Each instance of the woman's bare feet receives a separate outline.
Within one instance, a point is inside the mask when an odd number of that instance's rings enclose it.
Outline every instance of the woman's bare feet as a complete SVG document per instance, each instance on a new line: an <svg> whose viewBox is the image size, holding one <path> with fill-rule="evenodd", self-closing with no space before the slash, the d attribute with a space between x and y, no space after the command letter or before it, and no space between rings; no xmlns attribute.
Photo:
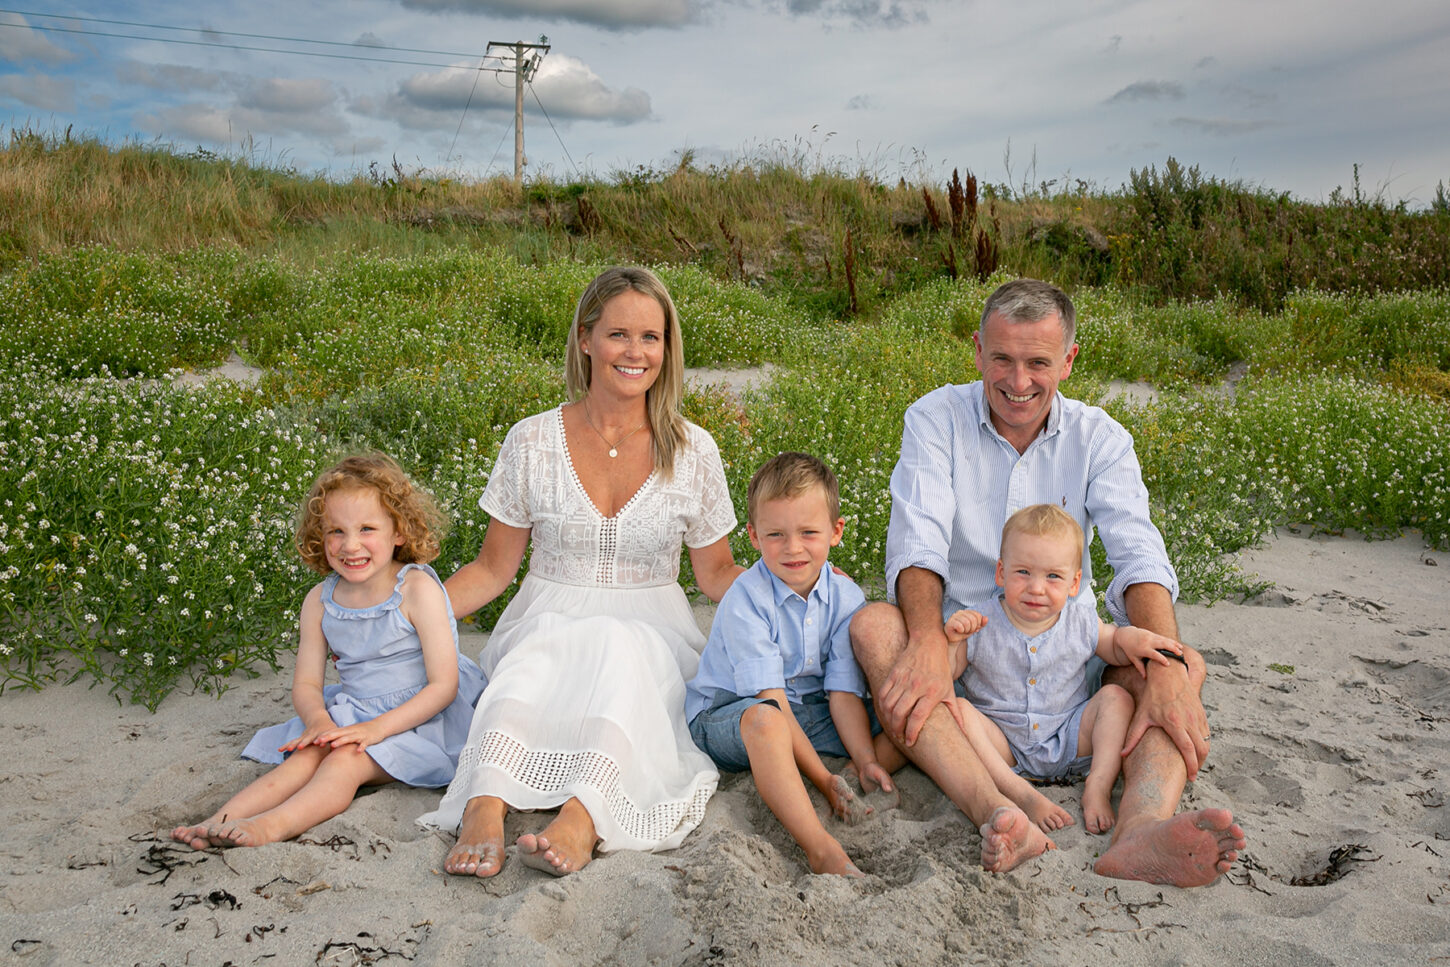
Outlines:
<svg viewBox="0 0 1450 967"><path fill-rule="evenodd" d="M1111 802L1112 783L1108 783L1106 789L1101 788L1102 783L1095 783L1090 775L1085 782L1082 803L1085 828L1091 833L1097 834L1106 832L1114 826L1116 821Z"/></svg>
<svg viewBox="0 0 1450 967"><path fill-rule="evenodd" d="M594 845L599 841L593 822L587 811L577 799L570 799L560 810L556 818L539 834L523 834L516 842L519 858L525 865L558 876L579 871L592 860Z"/></svg>
<svg viewBox="0 0 1450 967"><path fill-rule="evenodd" d="M1029 818L1021 809L1011 806L1001 806L993 812L987 823L983 824L979 831L982 837L982 867L989 872L1006 872L1050 849L1056 849L1055 845Z"/></svg>
<svg viewBox="0 0 1450 967"><path fill-rule="evenodd" d="M1112 843L1095 864L1094 871L1104 876L1186 887L1207 885L1229 870L1246 844L1243 830L1233 820L1231 813L1224 809L1206 809L1201 811L1182 813L1163 821L1147 821L1132 827L1121 827Z"/></svg>
<svg viewBox="0 0 1450 967"><path fill-rule="evenodd" d="M477 797L469 801L465 809L457 842L445 859L444 868L447 873L455 875L470 875L487 878L496 875L501 871L504 861L503 826L507 807L502 801L492 797Z"/></svg>

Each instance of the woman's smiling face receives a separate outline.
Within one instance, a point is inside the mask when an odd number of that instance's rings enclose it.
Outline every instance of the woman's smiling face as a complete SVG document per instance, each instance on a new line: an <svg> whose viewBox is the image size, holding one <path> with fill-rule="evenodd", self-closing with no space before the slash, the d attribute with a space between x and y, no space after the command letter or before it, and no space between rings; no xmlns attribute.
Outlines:
<svg viewBox="0 0 1450 967"><path fill-rule="evenodd" d="M626 290L608 301L591 329L580 333L581 347L590 360L590 393L603 392L626 397L643 395L659 377L665 354L666 321L663 308L653 297L633 290Z"/></svg>

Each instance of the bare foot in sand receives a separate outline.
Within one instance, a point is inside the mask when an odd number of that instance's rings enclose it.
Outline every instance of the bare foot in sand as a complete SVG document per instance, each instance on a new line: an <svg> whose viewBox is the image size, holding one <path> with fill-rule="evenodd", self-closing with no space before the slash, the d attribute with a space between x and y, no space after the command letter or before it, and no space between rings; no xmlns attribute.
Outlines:
<svg viewBox="0 0 1450 967"><path fill-rule="evenodd" d="M592 820L582 805L572 798L560 811L557 817L539 834L523 834L516 842L520 862L558 877L580 870L592 860L594 845L598 840Z"/></svg>
<svg viewBox="0 0 1450 967"><path fill-rule="evenodd" d="M854 864L839 843L834 838L827 836L829 842L824 844L819 852L806 851L808 865L814 874L841 875L854 878L863 878L865 874Z"/></svg>
<svg viewBox="0 0 1450 967"><path fill-rule="evenodd" d="M1076 824L1074 817L1062 807L1034 789L1031 798L1026 802L1018 803L1033 824L1045 832L1050 832Z"/></svg>
<svg viewBox="0 0 1450 967"><path fill-rule="evenodd" d="M1207 885L1229 870L1246 844L1243 831L1233 820L1231 813L1224 809L1206 809L1201 811L1182 813L1163 821L1146 821L1131 828L1122 826L1113 842L1095 864L1094 871L1103 876L1187 887Z"/></svg>
<svg viewBox="0 0 1450 967"><path fill-rule="evenodd" d="M170 837L175 841L185 844L196 850L206 849L213 845L207 835L208 827L215 824L216 820L212 819L194 825L177 827L171 831Z"/></svg>
<svg viewBox="0 0 1450 967"><path fill-rule="evenodd" d="M1108 783L1106 791L1089 776L1085 783L1082 801L1085 828L1091 833L1098 834L1106 832L1114 827L1116 820L1111 804L1111 793L1112 785Z"/></svg>
<svg viewBox="0 0 1450 967"><path fill-rule="evenodd" d="M225 847L254 847L277 841L280 837L273 835L258 819L238 819L208 826L206 833L208 838L213 845Z"/></svg>
<svg viewBox="0 0 1450 967"><path fill-rule="evenodd" d="M499 801L496 806L482 799L476 807L472 800L465 810L457 842L445 858L444 869L449 874L466 876L491 877L501 872L505 855L503 826L506 809Z"/></svg>
<svg viewBox="0 0 1450 967"><path fill-rule="evenodd" d="M979 829L982 839L982 867L989 872L1006 872L1050 849L1056 849L1055 844L1035 825L1021 809L1001 805Z"/></svg>

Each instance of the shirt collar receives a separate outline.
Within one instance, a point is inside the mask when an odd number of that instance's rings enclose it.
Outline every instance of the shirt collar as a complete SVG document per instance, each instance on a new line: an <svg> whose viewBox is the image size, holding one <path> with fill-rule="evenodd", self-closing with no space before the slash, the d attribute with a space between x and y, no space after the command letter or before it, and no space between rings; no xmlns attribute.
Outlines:
<svg viewBox="0 0 1450 967"><path fill-rule="evenodd" d="M776 604L780 606L790 599L802 599L799 595L767 567L762 560L757 563L767 578ZM829 605L832 585L832 567L827 559L813 588L806 597L816 597L822 605Z"/></svg>
<svg viewBox="0 0 1450 967"><path fill-rule="evenodd" d="M970 396L976 409L976 416L980 426L1003 443L1008 443L991 421L991 410L986 398L985 383L978 381L972 385L976 391ZM1059 389L1054 395L1046 424L1033 441L1054 436L1060 431L1063 397Z"/></svg>

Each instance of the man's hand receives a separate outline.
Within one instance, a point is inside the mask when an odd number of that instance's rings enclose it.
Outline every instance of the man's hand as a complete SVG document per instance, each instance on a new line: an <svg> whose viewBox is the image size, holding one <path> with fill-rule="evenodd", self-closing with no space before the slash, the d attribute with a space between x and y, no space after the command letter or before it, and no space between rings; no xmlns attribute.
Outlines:
<svg viewBox="0 0 1450 967"><path fill-rule="evenodd" d="M1167 667L1149 665L1148 678L1139 697L1122 752L1125 757L1131 753L1151 727L1161 728L1177 748L1185 764L1188 780L1194 780L1208 753L1209 731L1205 712L1185 667L1173 661Z"/></svg>
<svg viewBox="0 0 1450 967"><path fill-rule="evenodd" d="M938 628L934 636L909 640L884 682L877 697L878 708L885 720L884 725L890 735L901 737L907 746L914 745L927 718L937 705L953 698L947 640L943 630Z"/></svg>

